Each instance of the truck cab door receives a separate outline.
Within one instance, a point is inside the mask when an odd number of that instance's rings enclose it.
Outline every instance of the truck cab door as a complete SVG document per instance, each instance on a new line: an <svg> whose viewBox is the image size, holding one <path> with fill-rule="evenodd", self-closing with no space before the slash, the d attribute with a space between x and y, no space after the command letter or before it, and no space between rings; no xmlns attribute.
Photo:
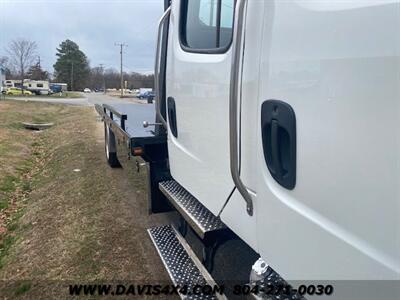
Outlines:
<svg viewBox="0 0 400 300"><path fill-rule="evenodd" d="M229 166L229 95L231 60L231 47L234 4L233 0L178 0L172 2L168 47L166 79L166 105L168 128L168 146L171 176L216 215L218 215L233 189L234 185L231 178Z"/></svg>
<svg viewBox="0 0 400 300"><path fill-rule="evenodd" d="M386 1L369 4L355 4L343 3L332 6L327 3L300 1L265 1L262 49L261 53L257 125L257 168L253 169L257 175L255 212L257 217L257 239L259 252L266 262L285 278L302 280L363 279L398 279L400 275L399 163L400 145L399 125L400 119L399 103L400 95L399 80L400 60L398 32L400 21L399 2Z"/></svg>

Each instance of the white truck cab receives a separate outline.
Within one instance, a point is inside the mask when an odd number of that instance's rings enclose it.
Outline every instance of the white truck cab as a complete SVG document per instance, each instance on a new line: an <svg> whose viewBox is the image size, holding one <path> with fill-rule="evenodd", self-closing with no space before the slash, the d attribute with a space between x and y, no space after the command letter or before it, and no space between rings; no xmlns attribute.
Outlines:
<svg viewBox="0 0 400 300"><path fill-rule="evenodd" d="M288 279L399 279L400 269L400 174L399 170L400 136L397 128L400 116L400 7L398 1L358 1L346 2L324 1L236 1L236 7L243 6L235 15L235 0L207 1L174 0L171 7L166 68L168 151L172 177L261 255L264 260ZM237 189L231 175L231 160L238 160L241 180L253 203L252 214L247 213L244 197ZM231 135L235 137L238 157L231 157ZM232 132L230 121L232 113L237 115L237 132ZM236 96L235 107L230 107L232 93ZM237 80L234 85L231 72L236 72Z"/></svg>

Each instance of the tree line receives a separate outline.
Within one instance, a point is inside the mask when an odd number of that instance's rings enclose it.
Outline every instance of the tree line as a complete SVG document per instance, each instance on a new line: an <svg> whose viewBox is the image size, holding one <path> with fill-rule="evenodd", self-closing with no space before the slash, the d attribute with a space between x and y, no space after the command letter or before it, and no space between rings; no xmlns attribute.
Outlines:
<svg viewBox="0 0 400 300"><path fill-rule="evenodd" d="M53 66L54 70L52 74L42 68L36 42L23 39L12 40L5 50L8 55L0 57L0 67L4 69L6 74L6 79L17 79L22 80L26 79L37 80L49 80L53 82L57 82L68 83L68 90L82 90L87 87L93 89L119 89L121 84L120 73L115 68L90 67L89 59L76 43L70 40L62 41L56 51L57 60ZM135 72L124 73L124 80L126 83L126 88L132 89L144 87L154 88L154 76L142 74Z"/></svg>

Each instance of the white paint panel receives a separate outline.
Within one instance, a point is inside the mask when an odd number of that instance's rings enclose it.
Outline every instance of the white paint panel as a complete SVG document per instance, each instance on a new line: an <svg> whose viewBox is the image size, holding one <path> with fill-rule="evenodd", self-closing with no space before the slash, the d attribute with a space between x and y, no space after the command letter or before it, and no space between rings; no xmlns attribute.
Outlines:
<svg viewBox="0 0 400 300"><path fill-rule="evenodd" d="M257 230L256 215L249 216L246 211L246 203L243 198L237 190L235 190L226 206L221 214L221 218L224 223L255 251L258 249L257 242ZM254 201L253 204L256 210L256 198L253 193L253 197Z"/></svg>
<svg viewBox="0 0 400 300"><path fill-rule="evenodd" d="M400 134L399 130L400 112L400 7L398 1L384 1L370 5L346 7L339 9L314 9L311 4L301 6L307 1L268 1L264 17L265 21L261 67L259 109L264 100L277 99L289 103L296 113L297 125L297 184L293 192L281 187L271 176L265 164L261 139L261 129L257 128L259 137L258 150L259 167L257 171L257 214L258 246L262 257L287 279L400 279Z"/></svg>

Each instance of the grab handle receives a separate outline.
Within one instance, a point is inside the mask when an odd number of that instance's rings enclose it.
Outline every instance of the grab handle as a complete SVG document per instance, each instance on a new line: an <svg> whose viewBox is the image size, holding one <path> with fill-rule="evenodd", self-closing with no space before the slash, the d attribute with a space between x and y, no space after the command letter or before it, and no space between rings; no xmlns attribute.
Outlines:
<svg viewBox="0 0 400 300"><path fill-rule="evenodd" d="M239 139L239 129L238 123L239 119L238 114L239 91L240 73L240 65L242 54L242 40L244 29L244 16L247 0L238 0L236 4L235 14L234 37L234 41L232 45L232 64L231 75L229 116L230 132L230 166L232 178L236 187L246 202L246 208L247 212L251 217L253 214L253 204L251 196L241 179L240 174Z"/></svg>

